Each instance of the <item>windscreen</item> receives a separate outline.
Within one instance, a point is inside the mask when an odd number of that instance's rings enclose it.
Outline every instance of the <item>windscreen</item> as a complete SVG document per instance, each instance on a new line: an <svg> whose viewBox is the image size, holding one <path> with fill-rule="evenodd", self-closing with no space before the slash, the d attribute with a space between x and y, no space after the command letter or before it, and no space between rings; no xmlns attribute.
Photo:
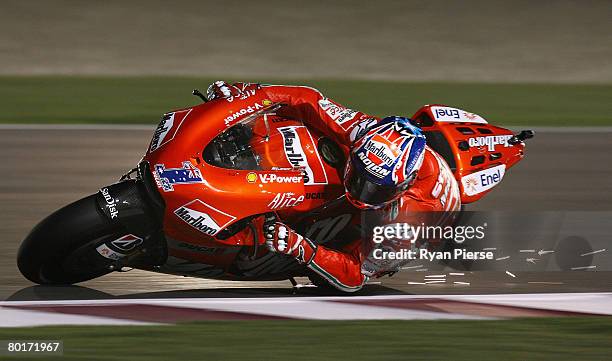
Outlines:
<svg viewBox="0 0 612 361"><path fill-rule="evenodd" d="M274 158L279 158L283 149L283 141L281 135L276 129L278 124L288 120L278 117L275 112L278 107L272 107L251 115L223 132L213 139L204 149L203 156L206 163L223 168L241 170L269 170L274 169Z"/></svg>

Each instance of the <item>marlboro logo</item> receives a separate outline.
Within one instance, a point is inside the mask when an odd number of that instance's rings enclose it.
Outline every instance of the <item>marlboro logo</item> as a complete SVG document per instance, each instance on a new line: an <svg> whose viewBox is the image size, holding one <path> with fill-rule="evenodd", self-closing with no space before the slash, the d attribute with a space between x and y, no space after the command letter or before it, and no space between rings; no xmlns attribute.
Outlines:
<svg viewBox="0 0 612 361"><path fill-rule="evenodd" d="M236 218L215 208L197 199L178 208L174 212L179 218L192 227L205 234L211 236L215 235L235 219Z"/></svg>
<svg viewBox="0 0 612 361"><path fill-rule="evenodd" d="M191 109L187 110L168 113L163 116L159 124L154 133L149 149L150 152L153 152L159 148L173 139L177 133L180 127L184 120L191 111Z"/></svg>

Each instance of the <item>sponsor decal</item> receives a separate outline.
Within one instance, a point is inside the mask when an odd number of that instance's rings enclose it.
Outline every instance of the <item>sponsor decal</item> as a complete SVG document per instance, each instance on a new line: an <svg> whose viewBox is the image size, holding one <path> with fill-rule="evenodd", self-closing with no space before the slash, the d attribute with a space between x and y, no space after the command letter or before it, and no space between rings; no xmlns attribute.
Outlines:
<svg viewBox="0 0 612 361"><path fill-rule="evenodd" d="M309 162L309 158L304 149L316 149L314 141L308 129L304 126L288 126L277 128L283 137L284 149L286 157L293 167L302 169L305 185L324 184L328 182L326 173L324 167L317 151L314 151L311 158L317 158L313 161Z"/></svg>
<svg viewBox="0 0 612 361"><path fill-rule="evenodd" d="M476 114L467 112L463 110L457 108L436 106L433 106L430 108L435 120L443 122L469 122L485 124L488 122L480 116Z"/></svg>
<svg viewBox="0 0 612 361"><path fill-rule="evenodd" d="M460 196L458 186L453 174L446 162L440 155L435 152L432 152L437 162L439 171L436 183L432 189L431 193L432 197L439 199L441 204L446 211L457 210L460 205Z"/></svg>
<svg viewBox="0 0 612 361"><path fill-rule="evenodd" d="M248 183L254 183L256 182L258 177L256 173L252 172L251 172L247 174L246 178Z"/></svg>
<svg viewBox="0 0 612 361"><path fill-rule="evenodd" d="M188 249L188 250L200 253L209 254L213 254L222 253L223 249L219 248L209 247L191 244L183 242L179 242L177 246L180 248Z"/></svg>
<svg viewBox="0 0 612 361"><path fill-rule="evenodd" d="M346 131L352 126L354 122L351 122L355 117L358 112L356 111L339 105L326 98L324 98L318 101L319 107L326 112L327 115L337 124Z"/></svg>
<svg viewBox="0 0 612 361"><path fill-rule="evenodd" d="M396 164L393 170L393 174L392 178L395 183L399 183L404 181L410 176L415 177L416 175L415 171L418 171L423 161L424 155L410 161L409 157L416 138L412 138L409 142L406 148L402 154L399 160Z"/></svg>
<svg viewBox="0 0 612 361"><path fill-rule="evenodd" d="M113 241L112 240L110 244L121 251L127 252L131 251L143 243L143 239L137 236L130 234L128 234L117 239Z"/></svg>
<svg viewBox="0 0 612 361"><path fill-rule="evenodd" d="M188 161L184 161L182 164L183 168L165 168L164 164L155 164L153 175L158 187L162 189L166 192L173 191L175 185L184 184L189 184L202 183L203 179L200 171Z"/></svg>
<svg viewBox="0 0 612 361"><path fill-rule="evenodd" d="M110 194L107 188L102 188L100 191L106 203L106 207L108 208L111 219L115 219L118 215L118 211L116 205L116 201Z"/></svg>
<svg viewBox="0 0 612 361"><path fill-rule="evenodd" d="M259 178L260 182L265 184L270 183L299 183L303 181L303 176L280 176L276 174L258 174L254 172L247 173L246 179L248 183L256 183ZM285 170L291 170L289 169L282 169Z"/></svg>
<svg viewBox="0 0 612 361"><path fill-rule="evenodd" d="M303 176L281 176L274 174L259 174L258 177L261 182L265 184L270 183L301 183L303 180Z"/></svg>
<svg viewBox="0 0 612 361"><path fill-rule="evenodd" d="M213 237L215 235L235 219L236 218L205 203L198 199L196 199L180 207L174 211L174 214L186 223L200 232Z"/></svg>
<svg viewBox="0 0 612 361"><path fill-rule="evenodd" d="M241 100L245 100L250 97L254 95L255 95L255 90L241 90L240 96L236 97L232 96L231 93L227 87L228 86L225 86L227 93L226 97L224 99L229 103L230 103L237 99ZM224 95L226 94L224 91Z"/></svg>
<svg viewBox="0 0 612 361"><path fill-rule="evenodd" d="M401 146L407 137L399 135L393 131L392 127L389 130L381 134L377 133L372 136L369 141L367 141L363 148L368 152L368 158L379 164L383 163L389 166L393 165L401 153Z"/></svg>
<svg viewBox="0 0 612 361"><path fill-rule="evenodd" d="M502 143L504 147L510 147L508 141L513 135L496 135L492 136L484 136L469 138L468 143L470 147L478 147L487 146L489 151L494 151L497 145L502 145Z"/></svg>
<svg viewBox="0 0 612 361"><path fill-rule="evenodd" d="M322 192L310 192L305 194L305 198L306 200L313 199L324 199L327 197L326 193Z"/></svg>
<svg viewBox="0 0 612 361"><path fill-rule="evenodd" d="M153 152L174 138L183 122L191 111L192 109L168 113L164 115L155 131L149 147L149 152Z"/></svg>
<svg viewBox="0 0 612 361"><path fill-rule="evenodd" d="M464 191L468 196L472 196L488 190L500 183L505 173L505 166L504 164L473 173L461 178Z"/></svg>
<svg viewBox="0 0 612 361"><path fill-rule="evenodd" d="M227 126L234 122L238 119L248 114L251 114L255 112L264 108L265 107L261 104L256 102L255 103L239 110L231 114L224 119L225 125Z"/></svg>
<svg viewBox="0 0 612 361"><path fill-rule="evenodd" d="M356 125L354 126L349 135L349 139L352 143L353 142L358 139L366 133L368 129L374 126L377 122L377 120L373 118L367 118Z"/></svg>
<svg viewBox="0 0 612 361"><path fill-rule="evenodd" d="M305 198L305 195L296 196L296 194L292 192L288 192L284 193L277 193L273 200L267 205L271 209L276 209L292 207L297 205L303 202Z"/></svg>
<svg viewBox="0 0 612 361"><path fill-rule="evenodd" d="M364 164L368 172L379 178L384 178L391 173L390 167L395 164L402 153L401 146L406 141L407 136L395 131L394 127L384 125L379 128L385 130L384 126L389 128L384 131L378 130L375 134L367 138L362 138L357 145L358 149L358 157Z"/></svg>
<svg viewBox="0 0 612 361"><path fill-rule="evenodd" d="M382 167L381 166L376 164L370 159L368 157L365 153L366 152L359 152L358 155L359 159L362 161L365 166L366 171L379 178L384 178L388 175L389 175L391 171Z"/></svg>
<svg viewBox="0 0 612 361"><path fill-rule="evenodd" d="M118 260L126 256L126 255L115 251L110 248L105 244L100 244L96 249L97 252L104 257L113 260Z"/></svg>

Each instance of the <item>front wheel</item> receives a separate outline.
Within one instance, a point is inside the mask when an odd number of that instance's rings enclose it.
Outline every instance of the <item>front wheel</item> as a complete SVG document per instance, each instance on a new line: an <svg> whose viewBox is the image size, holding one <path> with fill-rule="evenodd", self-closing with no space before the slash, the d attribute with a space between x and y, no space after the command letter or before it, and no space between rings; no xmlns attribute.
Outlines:
<svg viewBox="0 0 612 361"><path fill-rule="evenodd" d="M96 195L91 195L64 207L47 217L34 228L22 243L18 252L17 262L19 270L28 280L40 284L48 284L52 285L77 283L99 277L110 272L109 265L111 261L99 255L94 254L96 245L100 244L114 237L120 236L122 231L121 227L109 221L100 210L96 202Z"/></svg>

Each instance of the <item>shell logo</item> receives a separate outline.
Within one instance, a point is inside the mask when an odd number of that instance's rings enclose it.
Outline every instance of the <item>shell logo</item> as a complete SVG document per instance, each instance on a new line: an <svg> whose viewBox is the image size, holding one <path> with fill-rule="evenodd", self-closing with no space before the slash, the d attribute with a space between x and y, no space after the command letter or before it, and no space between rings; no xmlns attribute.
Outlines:
<svg viewBox="0 0 612 361"><path fill-rule="evenodd" d="M257 174L253 172L251 172L247 174L246 178L248 183L255 183L257 179Z"/></svg>
<svg viewBox="0 0 612 361"><path fill-rule="evenodd" d="M264 99L262 102L262 103L264 106L268 106L272 104L272 101L268 99Z"/></svg>

